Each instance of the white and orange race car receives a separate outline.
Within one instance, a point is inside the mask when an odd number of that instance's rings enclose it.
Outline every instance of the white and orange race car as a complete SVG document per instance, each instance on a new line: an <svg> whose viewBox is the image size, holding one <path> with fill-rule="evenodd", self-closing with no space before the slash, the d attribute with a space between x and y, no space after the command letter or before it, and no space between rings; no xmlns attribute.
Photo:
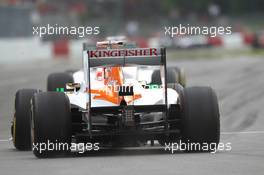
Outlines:
<svg viewBox="0 0 264 175"><path fill-rule="evenodd" d="M71 143L91 143L91 146L101 147L128 146L137 146L146 145L150 140L152 144L156 140L162 145L180 140L187 143L213 143L218 144L220 131L218 102L214 91L209 87L185 87L179 83L175 69L167 69L166 62L166 48L136 48L123 41L109 41L99 42L92 48L83 43L83 69L73 73L53 73L48 78L48 92L31 89L21 89L16 93L15 106L15 113L11 130L15 147L20 150L33 149L33 153L38 157L48 157L71 151ZM63 149L41 149L37 147L45 144L54 143L64 145Z"/></svg>

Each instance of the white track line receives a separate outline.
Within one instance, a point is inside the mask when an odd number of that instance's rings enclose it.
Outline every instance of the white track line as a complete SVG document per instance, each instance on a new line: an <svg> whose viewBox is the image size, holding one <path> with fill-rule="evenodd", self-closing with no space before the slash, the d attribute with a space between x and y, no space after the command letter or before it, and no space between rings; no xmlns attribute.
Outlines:
<svg viewBox="0 0 264 175"><path fill-rule="evenodd" d="M242 131L240 132L221 132L221 134L226 135L239 134L264 134L264 131Z"/></svg>
<svg viewBox="0 0 264 175"><path fill-rule="evenodd" d="M0 142L9 142L9 140L0 140Z"/></svg>
<svg viewBox="0 0 264 175"><path fill-rule="evenodd" d="M0 140L0 142L7 142L12 141L12 137L8 138L10 139L4 139Z"/></svg>

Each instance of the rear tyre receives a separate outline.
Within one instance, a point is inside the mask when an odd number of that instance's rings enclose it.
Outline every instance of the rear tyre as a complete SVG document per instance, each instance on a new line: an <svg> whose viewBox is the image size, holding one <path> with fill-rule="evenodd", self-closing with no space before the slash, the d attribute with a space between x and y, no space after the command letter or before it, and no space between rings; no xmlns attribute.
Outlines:
<svg viewBox="0 0 264 175"><path fill-rule="evenodd" d="M212 88L208 87L189 87L184 89L183 93L183 97L181 101L183 109L182 126L182 141L185 143L191 144L190 148L186 151L194 152L211 151L215 151L219 142L220 134L220 120L218 102L216 95ZM207 149L202 148L203 145L210 147Z"/></svg>
<svg viewBox="0 0 264 175"><path fill-rule="evenodd" d="M30 150L31 148L30 126L30 101L34 94L38 92L37 90L33 89L21 89L16 92L15 99L15 112L14 117L11 128L11 132L13 140L13 143L16 149L21 150Z"/></svg>
<svg viewBox="0 0 264 175"><path fill-rule="evenodd" d="M60 88L66 89L66 84L68 83L72 83L74 82L73 77L73 75L69 73L53 73L49 75L47 81L47 91L57 91L58 88L62 89Z"/></svg>
<svg viewBox="0 0 264 175"><path fill-rule="evenodd" d="M35 156L40 158L45 157L51 157L59 155L66 153L70 151L72 130L71 114L70 109L70 105L68 97L64 93L56 92L44 92L34 95L32 102L32 112L31 129L31 133L33 144L33 152ZM56 143L62 145L56 148L54 147ZM41 144L44 149L40 150Z"/></svg>

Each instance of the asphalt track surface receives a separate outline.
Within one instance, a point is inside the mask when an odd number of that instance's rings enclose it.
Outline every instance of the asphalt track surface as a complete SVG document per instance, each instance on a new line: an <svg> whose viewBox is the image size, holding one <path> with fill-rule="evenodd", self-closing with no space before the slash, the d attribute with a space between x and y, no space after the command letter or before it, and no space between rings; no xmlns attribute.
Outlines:
<svg viewBox="0 0 264 175"><path fill-rule="evenodd" d="M80 61L60 61L56 60L46 61L35 61L27 63L20 63L5 65L0 65L0 174L6 175L11 174L27 175L36 174L59 174L64 175L68 174L117 175L137 175L149 174L153 175L170 174L201 174L205 175L218 174L235 174L239 175L244 174L263 174L264 154L264 59L258 58L229 58L231 59L198 60L171 61L169 65L177 64L185 69L187 73L188 86L197 85L207 85L211 86L216 90L219 100L221 119L221 143L231 143L232 148L231 151L220 151L215 154L209 153L187 153L177 152L173 154L166 151L161 147L147 147L131 149L107 150L95 153L75 154L65 158L41 159L35 158L32 152L23 152L15 150L11 141L7 141L10 136L10 125L14 104L14 95L17 89L25 87L45 89L45 83L47 75L52 72L62 71L71 68L78 68L80 65Z"/></svg>

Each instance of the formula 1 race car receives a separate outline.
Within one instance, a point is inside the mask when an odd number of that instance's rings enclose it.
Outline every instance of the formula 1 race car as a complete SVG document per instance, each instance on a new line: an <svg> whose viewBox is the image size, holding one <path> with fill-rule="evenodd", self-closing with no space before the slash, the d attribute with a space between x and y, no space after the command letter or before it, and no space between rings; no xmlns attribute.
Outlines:
<svg viewBox="0 0 264 175"><path fill-rule="evenodd" d="M83 44L83 69L73 73L64 72L51 74L48 78L48 92L31 89L21 89L16 93L15 106L15 113L11 128L14 146L19 150L27 150L32 148L34 154L38 157L48 157L63 154L73 150L68 145L74 143L90 143L94 146L106 147L139 146L146 145L150 140L152 144L156 139L162 146L167 143L181 141L187 143L214 143L216 147L219 142L220 128L218 103L216 95L211 87L183 87L176 79L176 71L168 71L166 63L166 48L135 48L124 42L114 41L98 42L95 48L91 48ZM44 143L57 143L51 149L39 150L35 147ZM63 149L55 149L59 144L63 144ZM204 151L200 149L196 151Z"/></svg>

